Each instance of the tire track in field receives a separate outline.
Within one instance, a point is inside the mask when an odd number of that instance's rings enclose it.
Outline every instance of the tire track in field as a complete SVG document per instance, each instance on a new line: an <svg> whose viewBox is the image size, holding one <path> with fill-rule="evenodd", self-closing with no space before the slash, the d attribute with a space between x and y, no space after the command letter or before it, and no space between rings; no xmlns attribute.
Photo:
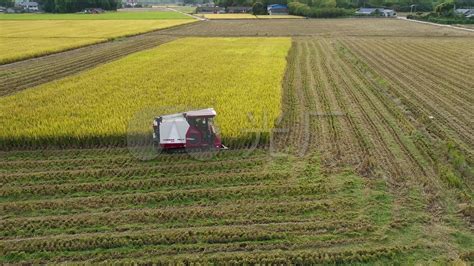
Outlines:
<svg viewBox="0 0 474 266"><path fill-rule="evenodd" d="M422 77L411 77L403 74L399 68L385 62L385 60L379 59L375 52L373 50L369 51L366 47L356 42L350 42L356 46L355 51L363 53L364 58L367 58L371 63L380 66L384 66L381 68L376 68L389 77L391 82L399 83L405 92L409 92L419 103L423 103L427 109L431 111L431 114L435 114L436 119L444 118L446 123L450 124L460 136L469 142L473 140L469 127L463 123L459 123L460 121L456 115L457 113L445 100L437 96L437 91L430 89L430 87L425 85ZM417 87L421 87L425 90L431 92L429 99L422 91L414 89L414 85L409 85L408 82L411 84L417 84ZM441 113L438 111L440 106L447 110ZM446 118L440 114L443 114L448 117ZM397 72L401 75L396 75ZM397 85L396 88L400 88Z"/></svg>
<svg viewBox="0 0 474 266"><path fill-rule="evenodd" d="M443 102L447 101L446 107L448 105L452 113L455 113L455 117L465 119L466 108L472 109L468 103L474 101L471 95L461 95L459 96L456 94L458 91L456 86L461 86L456 81L457 85L451 84L447 81L440 79L441 73L436 73L430 70L429 71L430 66L422 65L414 61L409 63L407 56L413 59L413 55L402 53L398 53L397 57L391 56L391 53L384 53L390 60L388 61L396 63L403 69L412 75L417 84L423 84L424 88L428 89L433 87L440 88L436 90L430 89L431 93L439 95L439 99L443 99ZM381 51L388 50L397 51L397 47L387 43L374 42L376 43L372 43L372 47Z"/></svg>
<svg viewBox="0 0 474 266"><path fill-rule="evenodd" d="M471 52L472 46L468 46L463 48L452 50L454 49L447 50L447 48L434 45L430 45L426 43L418 44L407 42L405 47L416 49L420 54L429 58L434 58L435 61L439 61L439 57L437 58L432 55L441 55L449 53L449 56L443 56L442 59L443 63L451 65L465 77L472 78L472 71L474 68L474 64L473 60L474 52ZM469 59L462 62L459 59L464 58ZM462 41L460 44L456 43L456 45L462 45L463 43ZM469 53L466 55L466 51Z"/></svg>
<svg viewBox="0 0 474 266"><path fill-rule="evenodd" d="M429 92L432 99L436 102L436 106L443 106L451 114L453 119L457 120L462 117L462 110L458 110L456 103L452 105L449 101L452 97L446 93L430 88L433 86L439 87L432 80L425 78L427 73L421 72L418 69L412 68L401 60L397 58L391 58L389 65L383 60L377 59L379 62L384 64L386 71L390 71L391 75L398 75L398 79L404 79L421 88L425 91ZM371 45L371 51L374 55L379 53L376 51L383 51L387 49L383 47L376 43ZM391 64L393 62L399 65ZM406 71L409 74L404 75ZM441 92L442 96L438 96ZM415 92L420 94L420 92L416 91ZM385 55L387 53L381 52Z"/></svg>
<svg viewBox="0 0 474 266"><path fill-rule="evenodd" d="M345 91L351 98L357 109L360 110L361 117L364 125L368 127L371 138L374 142L374 149L378 154L379 167L386 170L394 178L400 177L404 175L396 157L389 148L389 143L387 143L387 139L383 137L383 134L375 122L381 119L373 117L373 113L367 110L365 106L369 105L371 111L375 111L376 107L368 103L368 96L360 93L357 96L357 92L364 90L358 79L354 76L348 73L354 73L354 69L351 67L343 64L341 60L336 58L332 55L332 62L338 61L332 65L333 70L338 70L337 73L345 73L350 75L340 76L348 85ZM330 49L333 49L324 44L324 49L327 54L331 54ZM360 89L354 90L354 86L355 84Z"/></svg>
<svg viewBox="0 0 474 266"><path fill-rule="evenodd" d="M428 46L411 42L407 41L403 43L404 45L397 46L397 48L409 53L414 57L411 58L416 58L418 62L423 62L430 66L437 66L437 70L450 74L450 81L461 85L461 89L465 84L474 84L474 76L471 74L474 70L474 65L472 65L471 60L465 60L463 65L460 61L453 60L452 58L455 58L455 54L450 51L443 50L441 54L445 56L433 56L441 53L438 51L436 52L429 50L430 46ZM467 83L462 83L456 82L460 80L465 80ZM444 67L448 64L449 68Z"/></svg>
<svg viewBox="0 0 474 266"><path fill-rule="evenodd" d="M282 103L282 115L277 123L277 131L273 133L272 140L272 148L277 152L285 152L296 153L302 144L304 129L304 121L301 116L305 107L305 98L301 90L304 85L301 72L296 66L300 64L301 50L298 42L293 41L287 59L287 66L282 84L283 88Z"/></svg>
<svg viewBox="0 0 474 266"><path fill-rule="evenodd" d="M305 146L312 146L314 142L311 138L312 133L308 133L308 122L305 116L308 111L308 107L312 105L313 98L308 89L307 90L308 85L307 74L301 68L297 67L305 62L303 57L304 55L304 49L300 42L294 42L296 51L295 63L294 67L296 74L292 84L290 85L296 93L298 100L296 106L295 104L298 120L298 126L296 130L297 133L296 138L297 142L296 147L300 154L302 148L304 149Z"/></svg>
<svg viewBox="0 0 474 266"><path fill-rule="evenodd" d="M342 158L343 161L352 164L356 164L362 160L360 155L365 156L364 152L361 152L360 139L354 142L354 134L358 136L350 120L350 114L342 100L346 99L341 94L337 94L338 88L337 80L333 75L330 58L326 54L321 46L319 41L312 40L308 40L311 47L309 54L313 59L320 59L313 63L317 63L320 71L319 75L324 78L326 86L319 87L323 93L328 96L331 109L332 109L328 115L333 121L332 123L337 125L335 137L332 141L337 143L337 150L336 158Z"/></svg>
<svg viewBox="0 0 474 266"><path fill-rule="evenodd" d="M445 112L440 113L439 109L439 105L433 106L433 102L430 103L427 98L420 94L420 91L411 88L412 86L399 77L395 76L393 68L386 64L384 60L380 60L371 52L361 45L351 41L344 41L345 44L364 58L373 67L375 66L376 71L388 78L392 84L395 83L395 86L391 86L398 97L410 103L410 108L414 110L416 115L423 116L419 119L425 120L432 115L436 118L432 123L441 123L445 127L437 126L440 131L447 131L450 133L444 133L448 136L453 136L454 134L453 140L458 143L461 141L461 145L467 152L470 148L466 148L466 144L472 147L472 134L469 129L467 129L452 122L452 115ZM420 103L424 107L420 108Z"/></svg>
<svg viewBox="0 0 474 266"><path fill-rule="evenodd" d="M354 112L356 108L359 111L358 116L364 126L368 126L369 131L364 133L370 135L372 151L368 152L372 155L374 150L378 155L377 160L380 162L378 166L395 176L400 176L402 173L397 169L400 169L396 161L397 161L386 144L384 139L369 114L363 106L362 99L356 96L353 91L354 79L350 78L350 75L341 75L339 79L332 74L333 70L337 73L351 73L351 70L347 68L342 69L340 64L334 64L335 57L331 56L331 64L326 74L338 82L343 82L344 94L348 96L350 101L355 108L349 111ZM352 132L357 136L364 136L360 129ZM364 141L362 145L367 145L368 141ZM321 56L326 56L325 53L321 52ZM327 51L327 47L323 48L323 51ZM366 167L371 167L370 162ZM368 149L367 147L365 152L366 154ZM359 163L365 163L363 160ZM340 86L336 86L337 90ZM359 169L364 171L364 169Z"/></svg>
<svg viewBox="0 0 474 266"><path fill-rule="evenodd" d="M330 80L328 77L324 68L326 63L326 58L321 50L316 46L314 42L310 42L311 49L307 51L306 57L310 59L311 63L312 74L316 80L319 80L319 86L313 88L318 97L319 102L322 107L322 110L318 110L317 116L321 116L321 120L326 122L328 129L329 129L327 133L329 137L327 141L331 152L329 159L333 164L341 160L341 147L340 142L343 141L340 134L342 130L338 119L340 111L334 109L337 105L334 99L330 97ZM304 43L308 46L308 42Z"/></svg>
<svg viewBox="0 0 474 266"><path fill-rule="evenodd" d="M471 92L469 91L473 89L468 86L474 84L474 80L473 76L464 76L452 65L446 62L443 62L432 60L424 54L420 53L420 47L416 47L408 48L400 45L398 46L388 42L379 40L377 43L385 50L389 50L399 52L397 57L403 65L413 71L417 71L421 75L430 77L429 80L431 84L434 84L433 80L440 84L443 84L443 88L451 91L455 94L445 93L444 97L448 98L452 97L454 101L466 105L466 100L469 101L474 102L474 98Z"/></svg>
<svg viewBox="0 0 474 266"><path fill-rule="evenodd" d="M305 111L308 116L311 117L311 121L315 120L318 125L319 123L320 132L311 136L312 141L315 145L310 146L311 150L320 152L327 164L330 161L338 161L338 149L337 145L333 139L337 138L332 121L331 112L325 93L324 88L327 85L321 74L320 63L315 61L320 59L316 59L311 56L311 48L309 47L307 39L300 39L299 41L305 49L303 55L305 63L300 66L299 67L308 81L308 85L305 89L309 97L311 97L312 101Z"/></svg>
<svg viewBox="0 0 474 266"><path fill-rule="evenodd" d="M414 168L418 168L419 172L418 173L424 176L432 174L423 167L417 158L413 154L418 152L417 150L413 151L409 149L406 143L400 138L404 134L402 124L408 124L409 122L404 119L399 119L402 117L398 110L387 102L386 96L380 94L378 90L378 86L373 78L368 78L366 73L363 73L356 67L349 66L346 60L333 52L334 56L338 56L341 65L345 65L349 68L352 68L354 73L358 73L362 88L368 88L373 93L369 93L366 89L359 90L363 96L362 98L367 100L367 102L375 112L379 119L385 126L386 131L391 135L391 139L393 139L406 157L407 161L411 162L411 163ZM335 51L335 47L331 50L329 46L329 51ZM409 134L411 132L405 132L405 134ZM404 174L410 174L409 172Z"/></svg>
<svg viewBox="0 0 474 266"><path fill-rule="evenodd" d="M414 148L410 148L413 144L410 140L402 139L404 137L409 136L410 132L406 133L403 129L403 124L410 124L407 120L402 117L399 110L388 102L388 98L379 91L378 85L375 81L374 76L362 72L357 63L348 60L345 54L341 54L338 50L337 45L329 43L326 39L322 41L326 46L328 53L335 57L330 61L334 62L334 69L339 69L338 73L354 73L353 80L350 84L354 85L357 84L356 89L352 87L348 87L348 92L354 94L358 94L364 103L359 106L366 110L365 106L371 106L370 110L374 112L376 119L372 118L370 122L375 120L377 125L379 124L383 125L382 131L388 133L390 137L386 136L381 140L384 141L394 142L397 146L391 145L391 149L387 152L392 156L391 160L395 160L401 157L403 157L399 165L401 175L396 175L387 180L390 185L391 194L395 195L392 212L393 216L392 221L396 221L403 218L400 214L400 209L411 203L408 197L411 179L422 184L424 192L429 196L429 209L434 211L439 204L438 192L441 188L438 179L433 178L437 176L432 162L426 166L420 162L420 158L423 162L427 160L425 153L420 154L418 147ZM394 148L401 152L394 153ZM393 168L387 170L393 172ZM380 146L375 148L379 150Z"/></svg>
<svg viewBox="0 0 474 266"><path fill-rule="evenodd" d="M321 89L323 85L318 73L318 69L314 68L318 65L313 63L313 59L309 55L309 48L306 39L299 39L298 42L305 47L304 53L300 56L303 56L305 64L299 67L304 74L304 78L306 81L306 85L304 89L307 98L310 99L306 108L305 113L310 117L310 121L312 124L315 120L317 132L312 132L311 137L311 141L310 150L319 150L323 154L328 150L332 150L330 139L331 131L329 123L323 123L328 121L323 114L325 106L321 99L322 96ZM316 117L312 116L311 113L316 113Z"/></svg>

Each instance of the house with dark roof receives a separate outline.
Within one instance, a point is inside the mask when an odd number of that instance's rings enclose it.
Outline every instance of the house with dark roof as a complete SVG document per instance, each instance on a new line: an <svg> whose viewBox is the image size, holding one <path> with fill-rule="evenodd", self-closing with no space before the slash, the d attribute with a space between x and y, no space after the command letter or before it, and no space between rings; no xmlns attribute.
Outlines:
<svg viewBox="0 0 474 266"><path fill-rule="evenodd" d="M378 15L386 17L392 17L396 16L396 12L395 11L391 9L379 8L360 8L354 13L357 15L362 15L373 16L378 14Z"/></svg>
<svg viewBox="0 0 474 266"><path fill-rule="evenodd" d="M287 5L277 4L272 4L267 6L267 11L269 15L287 15L289 11L288 12L288 7Z"/></svg>

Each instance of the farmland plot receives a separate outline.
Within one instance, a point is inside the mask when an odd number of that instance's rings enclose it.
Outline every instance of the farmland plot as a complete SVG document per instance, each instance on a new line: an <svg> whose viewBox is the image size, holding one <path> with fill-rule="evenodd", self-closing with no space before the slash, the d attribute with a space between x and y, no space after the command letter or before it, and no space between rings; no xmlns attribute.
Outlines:
<svg viewBox="0 0 474 266"><path fill-rule="evenodd" d="M345 39L344 43L367 62L373 69L387 80L387 88L393 95L401 100L401 105L405 105L410 115L421 121L429 121L429 130L441 138L457 143L469 156L470 160L474 162L474 135L472 129L472 123L474 119L474 97L473 93L474 79L473 73L474 69L474 46L472 41L460 39L456 40L424 39L396 39L384 40L367 38L363 40L355 39ZM449 49L449 47L457 47L457 49Z"/></svg>
<svg viewBox="0 0 474 266"><path fill-rule="evenodd" d="M57 52L92 44L106 41L115 38L132 35L194 22L196 21L192 19L171 19L169 20L101 20L97 21L93 20L35 20L34 22L27 20L0 20L0 49L2 52L0 55L0 64L7 63Z"/></svg>
<svg viewBox="0 0 474 266"><path fill-rule="evenodd" d="M419 261L444 263L473 260L472 167L472 97L470 62L471 39L456 31L437 31L430 27L404 27L395 20L380 20L380 28L369 32L346 25L348 20L335 20L333 34L321 27L296 28L303 22L290 23L286 32L275 26L267 33L321 35L293 38L291 48L289 38L195 38L179 40L72 77L0 98L0 127L7 129L3 146L11 151L0 151L0 247L3 252L0 263L49 263L70 262L221 264L227 263L308 264L360 263L375 264L413 264ZM282 114L273 136L271 149L250 150L234 148L202 161L185 154L161 155L150 161L136 160L125 147L54 150L50 144L63 143L55 132L61 132L76 144L85 144L61 122L71 117L100 122L89 131L94 146L109 145L114 142L97 129L112 128L122 133L124 122L107 119L124 115L138 103L156 105L176 92L191 97L179 99L189 105L199 102L219 107L220 124L236 125L242 110L264 106ZM188 34L219 34L224 31L208 31L218 24L209 22L168 31L163 36L179 37L187 27ZM73 106L76 99L88 100L95 116L67 111L55 98ZM245 26L254 24L238 21L232 26L242 30L225 34L252 34L262 29ZM50 148L45 150L15 150L16 146L28 145L36 142ZM41 126L26 118L39 116L61 127ZM42 133L53 137L26 141L14 136ZM383 34L406 36L434 35L429 38L388 37ZM228 94L222 105L215 93ZM239 131L236 127L222 132L230 136ZM119 98L121 105L116 110L105 101L116 103ZM219 100L210 102L203 101L202 94ZM459 38L433 38L445 33ZM136 96L146 91L149 102ZM381 30L388 25L393 25L389 32ZM242 86L228 88L227 83ZM317 21L306 25L322 25ZM286 73L284 60L287 55Z"/></svg>
<svg viewBox="0 0 474 266"><path fill-rule="evenodd" d="M0 124L3 129L0 134L0 141L3 145L54 144L68 145L83 144L125 144L128 123L137 113L148 107L170 107L193 108L199 108L213 106L219 114L218 121L223 136L229 144L234 139L247 138L246 130L259 129L268 131L276 118L280 113L281 91L281 82L285 67L285 58L291 43L289 38L189 38L167 43L157 48L132 55L120 60L68 78L17 93L0 99ZM155 114L145 118L149 121L143 123L143 132L150 129L149 124ZM247 118L251 111L253 119Z"/></svg>
<svg viewBox="0 0 474 266"><path fill-rule="evenodd" d="M2 154L0 161L3 171L0 175L1 208L7 215L0 220L1 228L0 243L4 252L0 262L88 262L110 261L223 263L237 261L291 262L300 259L315 263L351 262L389 259L417 253L426 248L428 241L387 241L379 238L387 224L399 225L413 221L395 219L390 209L391 199L382 180L360 178L349 170L331 174L320 172L318 157L312 157L307 162L291 156L277 159L269 157L264 151L256 151L249 156L245 150L234 150L220 154L210 161L202 162L193 160L186 155L166 155L152 161L139 161L132 157L126 148L109 149L26 151L13 151ZM420 235L418 225L403 228L412 238ZM410 217L414 220L420 219L419 213ZM402 216L405 212L402 208L396 212Z"/></svg>
<svg viewBox="0 0 474 266"><path fill-rule="evenodd" d="M399 36L402 37L449 37L474 36L474 33L466 31L428 25L395 19L383 19L349 18L347 19L259 19L223 20L212 20L201 23L191 24L184 27L166 30L160 33L178 36L260 36L322 36L326 37L331 36L368 36L391 37Z"/></svg>
<svg viewBox="0 0 474 266"><path fill-rule="evenodd" d="M393 180L393 184L400 185L400 179L411 177L422 183L426 190L431 192L440 190L444 181L449 186L467 189L462 193L472 194L472 156L473 150L472 127L473 114L472 107L472 79L459 64L464 46L472 46L468 40L441 41L434 43L400 39L403 44L391 46L395 40L385 41L375 38L311 39L303 38L294 42L289 64L294 66L288 71L285 79L284 108L287 117L283 121L283 128L289 128L291 132L276 139L282 147L299 149L307 143L310 148L316 149L330 166L351 164L363 175L378 174ZM452 47L456 43L461 49L452 52L442 63L421 50L442 49L444 45ZM411 50L397 47L409 47L425 56L425 61L418 57ZM395 52L381 56L382 50ZM386 45L377 51L379 42ZM464 83L454 77L463 76ZM435 74L442 75L443 79L436 79ZM436 74L430 69L437 69ZM302 126L309 125L309 130Z"/></svg>
<svg viewBox="0 0 474 266"><path fill-rule="evenodd" d="M288 128L290 133L277 135L275 142L279 148L298 154L304 146L309 151L319 153L323 169L336 172L349 166L363 176L381 178L387 181L389 191L393 198L393 210L400 210L405 206L419 206L425 213L425 218L436 220L439 215L453 215L450 205L459 200L463 205L472 206L472 165L469 155L473 147L471 142L464 142L455 135L446 134L463 126L458 124L451 130L449 123L436 125L442 131L435 131L436 127L426 123L423 117L409 115L409 111L394 94L397 90L408 89L383 74L389 73L390 67L398 62L393 58L384 64L373 64L374 70L364 61L368 58L356 56L346 43L350 39L322 38L302 38L293 40L293 48L290 53L288 70L284 82L283 107L285 116L278 128ZM450 89L459 93L473 91L468 85L451 83ZM408 219L406 213L395 211L392 216L393 222ZM422 192L425 200L421 205L416 198L410 197L414 189L418 189L418 193ZM410 90L429 91L425 86L429 81L410 86ZM431 77L428 73L409 70L411 74L419 79ZM469 108L470 101L467 95L464 99L458 98L460 108ZM458 139L459 146L449 144L454 138ZM471 45L465 40L458 40L460 45ZM452 114L462 121L463 114ZM371 42L357 38L359 44ZM439 246L443 246L442 241L433 239ZM473 219L464 209L468 221ZM406 212L410 213L415 210L407 207ZM433 91L431 96L436 97L439 93ZM388 58L377 56L372 57L385 60ZM455 57L448 63L456 63ZM442 71L449 71L449 67L445 67ZM420 98L418 105L424 104ZM387 46L384 51L391 51ZM447 81L455 82L448 77ZM427 60L427 64L435 64ZM453 91L451 97L455 97Z"/></svg>

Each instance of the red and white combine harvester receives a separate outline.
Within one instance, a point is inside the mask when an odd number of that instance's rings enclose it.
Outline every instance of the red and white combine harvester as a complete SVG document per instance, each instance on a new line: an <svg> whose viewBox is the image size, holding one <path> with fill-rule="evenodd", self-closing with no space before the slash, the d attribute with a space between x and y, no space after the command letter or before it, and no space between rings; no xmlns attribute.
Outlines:
<svg viewBox="0 0 474 266"><path fill-rule="evenodd" d="M166 151L174 151L186 149L189 150L207 150L228 149L221 142L221 140L217 133L213 124L213 119L217 114L213 108L191 111L180 113L161 116L154 119L153 126L153 140L162 149Z"/></svg>

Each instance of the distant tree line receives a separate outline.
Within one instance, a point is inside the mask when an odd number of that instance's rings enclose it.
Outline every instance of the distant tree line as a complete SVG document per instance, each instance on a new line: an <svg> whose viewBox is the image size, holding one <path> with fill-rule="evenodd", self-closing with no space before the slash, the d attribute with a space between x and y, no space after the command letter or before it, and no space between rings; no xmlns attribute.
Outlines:
<svg viewBox="0 0 474 266"><path fill-rule="evenodd" d="M473 0L464 1L448 0L439 4L434 7L434 11L426 14L411 14L406 17L412 19L420 20L437 23L446 24L474 24L474 18L468 18L463 14L456 12L455 9L463 7L466 8L473 8Z"/></svg>
<svg viewBox="0 0 474 266"><path fill-rule="evenodd" d="M78 12L83 10L87 8L101 8L105 10L116 10L121 4L121 0L41 0L37 1L45 12L60 13L67 13Z"/></svg>
<svg viewBox="0 0 474 266"><path fill-rule="evenodd" d="M14 0L0 0L0 6L3 7L13 7L15 3Z"/></svg>
<svg viewBox="0 0 474 266"><path fill-rule="evenodd" d="M233 6L252 6L257 3L261 3L265 7L270 4L288 4L296 2L303 4L309 7L330 8L337 8L354 9L362 7L382 7L391 8L397 11L407 12L412 11L433 11L436 6L447 1L453 2L458 7L474 7L474 0L454 0L456 1L448 0L215 0L216 5L224 7ZM194 0L186 0L191 2Z"/></svg>
<svg viewBox="0 0 474 266"><path fill-rule="evenodd" d="M252 6L257 2L262 4L266 7L267 5L274 4L286 4L289 2L286 0L215 0L214 3L219 6L223 7L234 6Z"/></svg>

